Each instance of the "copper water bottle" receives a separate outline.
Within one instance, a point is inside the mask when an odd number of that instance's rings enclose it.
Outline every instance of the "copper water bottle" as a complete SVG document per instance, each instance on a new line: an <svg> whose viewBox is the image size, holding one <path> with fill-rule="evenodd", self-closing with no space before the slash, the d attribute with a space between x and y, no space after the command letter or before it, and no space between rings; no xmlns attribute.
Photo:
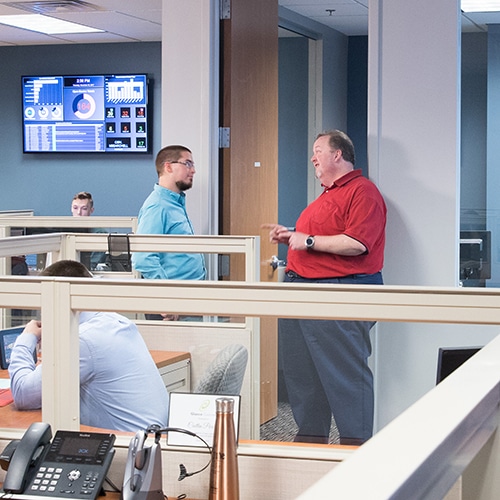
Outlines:
<svg viewBox="0 0 500 500"><path fill-rule="evenodd" d="M224 397L216 399L216 416L210 475L209 500L239 500L239 482L236 439L233 414L234 412L234 399Z"/></svg>

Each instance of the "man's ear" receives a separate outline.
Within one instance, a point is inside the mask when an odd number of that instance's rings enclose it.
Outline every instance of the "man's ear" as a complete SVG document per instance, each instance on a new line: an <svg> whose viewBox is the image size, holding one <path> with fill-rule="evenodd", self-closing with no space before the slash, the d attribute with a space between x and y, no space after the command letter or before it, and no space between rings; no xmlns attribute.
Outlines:
<svg viewBox="0 0 500 500"><path fill-rule="evenodd" d="M170 162L165 162L163 166L163 172L166 172L171 173L173 169L172 168L172 163Z"/></svg>

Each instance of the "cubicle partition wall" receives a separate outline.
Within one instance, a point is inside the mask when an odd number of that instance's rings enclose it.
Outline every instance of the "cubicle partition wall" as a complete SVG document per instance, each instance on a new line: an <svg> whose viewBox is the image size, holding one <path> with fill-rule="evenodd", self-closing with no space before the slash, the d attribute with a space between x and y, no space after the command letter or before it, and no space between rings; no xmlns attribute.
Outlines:
<svg viewBox="0 0 500 500"><path fill-rule="evenodd" d="M357 451L335 447L298 445L276 447L270 444L241 444L239 448L242 480L247 492L242 498L261 496L277 498L322 498L335 491L339 498L444 498L447 491L455 485L451 498L461 498L461 483L464 489L475 479L477 500L498 498L500 491L495 466L500 450L500 439L495 432L498 426L500 395L500 337L498 337L453 374L380 432ZM40 308L44 319L43 356L47 363L43 383L52 389L43 395L43 418L57 428L74 428L78 418L78 398L68 401L68 394L78 394L78 377L71 373L78 355L74 348L78 333L75 317L80 310L136 311L138 307L155 312L173 310L188 314L261 317L347 318L351 319L405 322L500 325L500 291L485 289L320 285L316 286L276 283L198 282L154 282L147 280L134 280L2 277L0 281L0 306ZM117 440L117 475L123 467L128 439ZM206 496L208 481L206 474L195 480L194 495ZM171 475L172 460L179 462L179 450L173 455L170 449L164 456ZM201 464L206 457L200 451L192 450L187 458ZM8 439L16 435L12 430L1 429L0 439ZM148 333L151 341L159 341L159 333ZM315 485L319 471L326 476ZM474 474L469 474L469 467L474 467Z"/></svg>
<svg viewBox="0 0 500 500"><path fill-rule="evenodd" d="M15 236L35 235L59 232L89 232L96 231L109 234L114 233L134 233L137 228L137 217L102 217L98 216L86 217L58 216L35 216L27 210L23 211L6 212L0 215L0 238ZM11 256L0 259L0 275L11 274ZM34 272L41 270L47 262L44 252L39 252L36 264L31 266ZM36 256L33 252L26 250L20 244L19 253L11 255ZM108 249L107 244L103 250L105 253ZM74 256L79 258L79 254Z"/></svg>
<svg viewBox="0 0 500 500"><path fill-rule="evenodd" d="M260 420L260 358L259 319L254 317L225 318L215 317L199 310L185 297L183 306L173 309L160 299L161 307L156 312L171 311L204 316L204 321L184 322L145 321L142 311L155 312L150 306L138 299L135 310L123 310L119 305L109 308L105 305L105 310L121 312L135 320L150 350L189 351L191 356L191 385L194 387L209 363L226 344L239 343L249 351L250 357L242 388L241 409L242 415L240 432L243 438L258 439ZM213 255L240 254L245 257L245 279L251 283L259 280L259 242L257 237L233 236L220 236L214 237L141 235L129 234L130 251L191 252ZM107 251L107 233L50 233L35 235L0 238L0 260L21 253L47 254L50 261L65 259L78 259L80 252ZM110 280L145 282L147 280L137 280L134 272L97 272L93 273L102 279L92 283ZM58 423L66 427L71 423L74 427L80 425L72 416ZM48 312L42 308L41 314L46 327L46 317L55 311ZM163 289L165 282L155 281L156 290ZM58 300L55 296L45 302L52 305ZM25 303L24 307L38 311L41 306L32 307ZM105 303L112 298L107 296L98 300ZM89 309L102 310L103 303ZM5 328L8 318L4 314L3 321ZM31 281L35 276L20 279ZM191 304L188 311L184 311L187 303ZM71 414L80 414L75 409ZM94 295L99 296L97 287ZM56 287L58 293L65 293Z"/></svg>
<svg viewBox="0 0 500 500"><path fill-rule="evenodd" d="M155 348L177 341L176 348L201 342L229 342L236 338L244 342L248 327L251 358L258 357L258 338L250 321L265 317L328 318L398 322L475 325L500 325L500 292L496 289L417 287L318 285L281 283L239 282L191 282L119 279L25 278L0 276L0 307L25 307L41 310L44 323L43 350L44 362L43 383L44 387L42 417L55 428L73 429L79 427L78 374L71 369L78 361L78 331L76 317L80 310L100 310L133 313L139 309L153 312L174 311L184 314L200 314L210 317L245 317L245 326L208 324L202 331L200 325L161 325L159 331L145 322L139 325L148 343ZM383 429L358 450L333 446L281 445L242 442L239 447L242 498L323 498L333 494L343 499L374 498L454 498L497 499L500 495L497 467L500 451L500 437L497 432L500 414L500 338L499 336L444 381ZM168 449L164 450L164 471L170 494L182 494L184 486L174 485L172 478L181 461L193 460L193 468L206 462L206 454L198 450ZM44 249L60 256L68 250L57 250L56 238L71 240L77 249L84 245L83 240L94 235L44 235ZM122 476L129 436L117 438L117 454L111 473L117 480ZM252 425L256 423L255 413L258 360L252 359L249 375ZM193 477L189 492L195 497L207 497L208 474ZM178 240L178 249L199 248L206 242L195 237L187 242ZM0 429L0 444L19 435L22 430ZM0 258L13 249L14 238L5 238L0 244ZM161 247L161 243L143 240L138 236L133 245L137 252L146 244Z"/></svg>

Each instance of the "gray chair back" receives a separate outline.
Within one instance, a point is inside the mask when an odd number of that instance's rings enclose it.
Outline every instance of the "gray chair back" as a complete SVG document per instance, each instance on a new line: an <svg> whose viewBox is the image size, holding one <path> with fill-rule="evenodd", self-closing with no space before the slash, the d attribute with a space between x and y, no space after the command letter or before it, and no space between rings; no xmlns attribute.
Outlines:
<svg viewBox="0 0 500 500"><path fill-rule="evenodd" d="M193 391L194 393L203 394L215 394L236 395L240 394L247 363L248 359L248 352L246 348L239 344L232 344L223 348L208 367Z"/></svg>

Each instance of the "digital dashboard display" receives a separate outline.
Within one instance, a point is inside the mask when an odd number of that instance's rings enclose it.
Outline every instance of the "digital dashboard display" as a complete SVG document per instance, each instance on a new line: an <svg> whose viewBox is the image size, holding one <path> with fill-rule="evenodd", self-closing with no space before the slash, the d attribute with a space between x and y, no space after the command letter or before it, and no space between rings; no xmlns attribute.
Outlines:
<svg viewBox="0 0 500 500"><path fill-rule="evenodd" d="M57 152L132 152L147 153L150 149L148 94L148 77L144 74L126 75L48 76L22 76L24 143L24 153Z"/></svg>

